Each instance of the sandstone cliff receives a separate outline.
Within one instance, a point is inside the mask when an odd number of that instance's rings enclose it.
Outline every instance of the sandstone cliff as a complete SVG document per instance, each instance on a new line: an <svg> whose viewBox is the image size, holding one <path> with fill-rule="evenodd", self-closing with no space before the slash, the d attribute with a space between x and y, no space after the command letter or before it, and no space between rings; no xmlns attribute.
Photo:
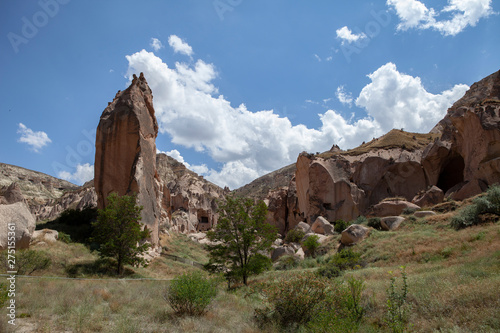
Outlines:
<svg viewBox="0 0 500 333"><path fill-rule="evenodd" d="M401 130L394 130L379 138L348 151L342 151L335 147L328 152L316 155L303 153L297 159L295 177L287 186L270 191L267 200L269 208L268 221L278 226L283 233L289 230L302 219L310 224L320 215L332 222L338 219L351 220L360 215L374 214L371 207L388 197L401 197L407 200L430 203L437 198L449 197L457 200L461 200L484 191L487 187L500 181L500 72L497 72L471 86L470 90L448 110L446 117L428 134L407 133Z"/></svg>
<svg viewBox="0 0 500 333"><path fill-rule="evenodd" d="M118 195L128 195L137 194L137 203L143 207L141 214L142 222L151 232L151 241L155 246L159 241L159 228L161 213L161 201L160 184L156 169L156 146L155 141L158 131L158 127L153 106L153 95L142 73L139 78L134 75L132 83L125 91L119 91L103 112L97 129L96 142L96 151L94 168L95 172L94 184L97 195L97 204L100 209L105 208L108 195L115 191Z"/></svg>

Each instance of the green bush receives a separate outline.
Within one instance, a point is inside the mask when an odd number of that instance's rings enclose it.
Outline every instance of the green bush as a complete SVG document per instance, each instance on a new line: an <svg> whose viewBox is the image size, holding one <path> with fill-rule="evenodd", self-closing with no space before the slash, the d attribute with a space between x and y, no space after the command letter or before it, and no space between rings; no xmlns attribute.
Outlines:
<svg viewBox="0 0 500 333"><path fill-rule="evenodd" d="M281 256L274 266L276 270L287 270L295 268L299 265L299 259L294 256L290 255Z"/></svg>
<svg viewBox="0 0 500 333"><path fill-rule="evenodd" d="M256 309L256 317L261 324L268 324L272 322L283 328L296 328L307 323L318 313L322 306L322 301L326 299L328 288L327 280L308 272L297 275L292 275L283 277L277 282L264 285L262 292L265 302L265 308Z"/></svg>
<svg viewBox="0 0 500 333"><path fill-rule="evenodd" d="M206 278L199 272L193 272L179 276L172 280L166 292L164 297L177 315L187 315L194 316L201 315L206 312L208 307L217 294L217 284L214 280Z"/></svg>
<svg viewBox="0 0 500 333"><path fill-rule="evenodd" d="M484 196L476 198L472 201L472 204L461 209L451 220L451 226L457 230L480 224L487 220L480 219L480 215L485 214L492 214L500 216L500 186L496 185L489 188Z"/></svg>
<svg viewBox="0 0 500 333"><path fill-rule="evenodd" d="M289 230L285 238L285 242L288 243L300 243L303 238L305 235L305 233L301 230L295 229Z"/></svg>
<svg viewBox="0 0 500 333"><path fill-rule="evenodd" d="M340 233L347 228L350 224L351 223L340 219L334 222L334 231L338 233Z"/></svg>
<svg viewBox="0 0 500 333"><path fill-rule="evenodd" d="M363 281L351 277L346 281L331 288L324 303L323 309L306 326L310 332L358 332L359 324L365 312L365 310L362 304L364 301L363 296L363 292L365 288Z"/></svg>
<svg viewBox="0 0 500 333"><path fill-rule="evenodd" d="M51 260L49 256L46 252L26 249L27 250L18 250L16 253L16 263L17 271L19 275L30 275L36 271L41 270L48 268L51 264Z"/></svg>
<svg viewBox="0 0 500 333"><path fill-rule="evenodd" d="M358 266L362 266L361 258L361 254L353 251L347 248L344 248L329 259L329 263L337 266L340 270L344 270L356 268Z"/></svg>
<svg viewBox="0 0 500 333"><path fill-rule="evenodd" d="M408 207L404 209L403 208L402 214L405 215L410 215L414 214L417 210L416 208Z"/></svg>
<svg viewBox="0 0 500 333"><path fill-rule="evenodd" d="M308 236L304 242L302 244L311 255L311 256L315 257L315 253L319 246L321 245L319 241L319 236L315 235L310 235L312 236Z"/></svg>
<svg viewBox="0 0 500 333"><path fill-rule="evenodd" d="M330 279L334 278L339 277L342 273L341 269L336 265L330 262L328 262L322 266L317 270L317 274L323 277Z"/></svg>
<svg viewBox="0 0 500 333"><path fill-rule="evenodd" d="M267 325L274 325L279 327L284 331L331 332L355 332L364 313L364 309L362 305L362 293L364 289L363 281L352 278L344 282L332 281L309 272L299 275L284 276L277 282L265 284L262 289L265 303L265 308L256 309L256 317L265 332Z"/></svg>
<svg viewBox="0 0 500 333"><path fill-rule="evenodd" d="M377 230L381 230L381 219L377 217L371 217L373 218L369 218L367 225Z"/></svg>
<svg viewBox="0 0 500 333"><path fill-rule="evenodd" d="M67 244L72 242L71 237L70 235L62 231L59 231L58 234L58 240L63 241L61 242L67 243Z"/></svg>
<svg viewBox="0 0 500 333"><path fill-rule="evenodd" d="M353 223L356 224L362 225L363 224L367 224L368 220L365 216L360 216L356 218Z"/></svg>
<svg viewBox="0 0 500 333"><path fill-rule="evenodd" d="M404 332L408 321L409 309L406 300L408 292L407 277L404 265L400 269L402 277L402 285L400 290L396 290L396 277L392 276L389 288L387 290L387 299L386 303L387 311L385 321L392 333L400 333Z"/></svg>

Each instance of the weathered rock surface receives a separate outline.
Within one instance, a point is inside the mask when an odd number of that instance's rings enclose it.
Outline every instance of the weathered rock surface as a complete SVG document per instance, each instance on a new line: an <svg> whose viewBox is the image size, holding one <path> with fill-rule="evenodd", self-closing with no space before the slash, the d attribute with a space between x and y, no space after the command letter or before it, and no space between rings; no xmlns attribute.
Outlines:
<svg viewBox="0 0 500 333"><path fill-rule="evenodd" d="M405 219L404 217L398 216L388 216L386 217L382 217L381 219L381 223L380 223L382 230L389 231L393 231L398 229L401 224Z"/></svg>
<svg viewBox="0 0 500 333"><path fill-rule="evenodd" d="M356 244L360 242L365 239L369 235L370 229L367 228L361 225L356 224L352 224L346 229L341 233L341 243L344 245L351 245Z"/></svg>
<svg viewBox="0 0 500 333"><path fill-rule="evenodd" d="M296 251L295 250L292 246L288 245L285 245L277 247L271 251L271 259L273 262L278 260L281 257L287 255L294 255Z"/></svg>
<svg viewBox="0 0 500 333"><path fill-rule="evenodd" d="M10 205L0 205L0 250L7 249L9 244L8 239L8 231L15 231L15 247L18 249L24 249L28 248L34 231L36 223L35 219L24 202L18 202Z"/></svg>
<svg viewBox="0 0 500 333"><path fill-rule="evenodd" d="M418 218L426 217L431 216L438 215L433 211L418 211L414 213L414 216Z"/></svg>
<svg viewBox="0 0 500 333"><path fill-rule="evenodd" d="M312 224L311 228L313 232L318 234L325 235L332 235L335 233L334 230L334 226L323 217L321 216L316 219L316 221Z"/></svg>
<svg viewBox="0 0 500 333"><path fill-rule="evenodd" d="M57 241L59 236L59 235L58 231L49 229L43 229L41 230L35 230L33 234L31 242L38 242L53 243Z"/></svg>
<svg viewBox="0 0 500 333"><path fill-rule="evenodd" d="M218 217L217 211L218 207L218 201L223 199L229 192L229 190L221 188L186 168L183 164L164 154L158 154L156 158L157 172L162 184L162 197L161 201L163 214L171 220L170 227L173 231L187 233L201 231L205 231L211 228L216 224Z"/></svg>
<svg viewBox="0 0 500 333"><path fill-rule="evenodd" d="M98 208L103 209L106 205L109 194L115 192L119 195L137 195L137 203L143 207L141 214L141 223L151 231L151 243L157 246L159 239L159 228L161 213L161 201L160 184L156 167L156 146L155 141L158 131L158 126L153 105L153 95L142 73L139 78L135 76L130 86L124 91L119 91L112 102L106 107L101 116L96 135L95 175L94 182L97 198Z"/></svg>
<svg viewBox="0 0 500 333"><path fill-rule="evenodd" d="M406 201L402 200L396 201L384 201L379 203L372 208L371 215L378 217L395 216L399 215L406 209L412 209L416 210L421 208L416 205Z"/></svg>
<svg viewBox="0 0 500 333"><path fill-rule="evenodd" d="M444 198L444 193L441 189L434 185L433 186L424 192L418 194L413 198L412 203L416 204L417 206L424 207L430 207L440 203L443 202Z"/></svg>
<svg viewBox="0 0 500 333"><path fill-rule="evenodd" d="M459 201L485 191L488 186L500 182L500 71L472 85L469 91L449 109L445 118L428 134L408 133L401 130L393 130L381 137L348 151L343 151L337 148L321 154L301 153L297 160L295 176L283 191L277 196L269 196L270 215L287 232L292 210L298 219L312 225L319 215L332 222L338 219L352 220L358 216L369 214L372 207L388 197L403 197L408 202L412 201L419 206L430 206L442 202L445 196ZM395 211L388 211L381 214L374 214L379 216L400 214ZM287 196L287 207L281 206Z"/></svg>

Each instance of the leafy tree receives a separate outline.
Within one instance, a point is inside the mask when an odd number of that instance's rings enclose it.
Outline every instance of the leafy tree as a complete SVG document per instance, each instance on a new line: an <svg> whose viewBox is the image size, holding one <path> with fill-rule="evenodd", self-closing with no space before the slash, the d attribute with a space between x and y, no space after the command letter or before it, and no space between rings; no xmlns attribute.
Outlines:
<svg viewBox="0 0 500 333"><path fill-rule="evenodd" d="M108 203L105 209L99 210L97 221L92 224L94 236L93 240L100 244L99 252L101 257L109 257L117 259L117 274L122 276L124 264L138 265L145 263L144 259L139 256L151 246L147 243L139 244L150 235L147 229L142 230L139 222L141 218L140 214L143 206L136 206L136 195L130 196L126 195L122 196L112 193L107 198Z"/></svg>
<svg viewBox="0 0 500 333"><path fill-rule="evenodd" d="M315 253L319 246L321 245L319 241L319 236L315 235L312 235L308 237L302 244L311 255L311 256L315 257Z"/></svg>
<svg viewBox="0 0 500 333"><path fill-rule="evenodd" d="M216 228L212 231L207 232L207 238L215 244L208 247L210 259L208 268L213 271L223 271L227 279L241 278L246 286L248 276L255 274L259 274L265 267L269 265L269 259L262 256L259 252L268 252L273 242L277 237L277 229L269 224L265 222L267 211L267 207L263 201L256 203L252 200L227 195L225 203L221 204L219 208L219 219Z"/></svg>

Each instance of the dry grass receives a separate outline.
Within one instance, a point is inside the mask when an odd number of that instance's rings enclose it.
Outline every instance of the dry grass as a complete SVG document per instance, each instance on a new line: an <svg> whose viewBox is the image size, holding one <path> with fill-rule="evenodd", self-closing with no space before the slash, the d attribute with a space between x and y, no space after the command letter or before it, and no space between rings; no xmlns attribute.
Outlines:
<svg viewBox="0 0 500 333"><path fill-rule="evenodd" d="M356 156L378 149L390 149L399 148L412 151L425 148L430 143L434 141L440 134L426 134L406 132L403 130L394 129L379 138L374 139L355 148L341 152L326 152L319 155L319 157L326 158L341 154L342 155Z"/></svg>

